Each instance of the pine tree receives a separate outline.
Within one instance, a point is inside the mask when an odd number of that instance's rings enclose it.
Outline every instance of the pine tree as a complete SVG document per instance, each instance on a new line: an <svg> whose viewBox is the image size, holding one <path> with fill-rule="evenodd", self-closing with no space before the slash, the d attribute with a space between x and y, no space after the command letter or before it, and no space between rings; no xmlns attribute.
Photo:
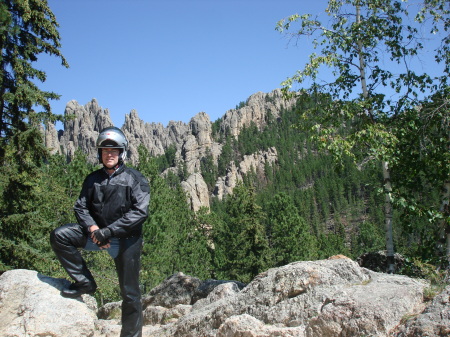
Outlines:
<svg viewBox="0 0 450 337"><path fill-rule="evenodd" d="M62 118L51 113L49 100L59 98L55 93L40 90L35 83L36 79L44 83L46 76L44 71L33 68L33 62L37 61L39 54L43 53L60 57L63 66L68 66L60 51L59 34L57 30L58 24L46 1L38 0L21 1L5 0L0 3L0 155L1 176L0 197L0 265L1 269L12 268L39 268L46 265L38 262L41 251L39 244L42 235L48 234L49 224L39 213L39 207L46 196L42 186L45 182L41 171L44 157L48 156L39 127L39 123L55 121ZM41 107L44 111L35 111Z"/></svg>
<svg viewBox="0 0 450 337"><path fill-rule="evenodd" d="M270 260L268 243L265 229L263 224L265 216L260 207L256 202L254 189L245 187L242 183L236 186L232 195L227 198L226 203L226 218L221 227L215 229L214 239L215 249L215 261L218 271L218 275L223 278L232 278L244 282L249 282L259 273L263 271L269 266Z"/></svg>
<svg viewBox="0 0 450 337"><path fill-rule="evenodd" d="M38 254L32 245L36 239L32 236L36 233L34 229L46 224L42 223L37 206L41 201L43 192L41 188L42 178L41 169L43 163L41 157L46 154L46 150L43 146L41 135L35 128L13 136L19 138L16 144L23 144L21 155L17 157L15 145L9 144L4 148L5 156L2 161L8 164L0 167L0 175L5 179L1 179L4 186L0 186L1 195L0 200L0 255L1 267L6 269L13 268L31 268Z"/></svg>
<svg viewBox="0 0 450 337"><path fill-rule="evenodd" d="M228 166L233 159L232 154L232 144L233 140L231 136L227 136L224 142L222 149L221 154L218 160L218 168L217 168L219 177L220 176L222 176L226 174L226 170Z"/></svg>
<svg viewBox="0 0 450 337"><path fill-rule="evenodd" d="M204 157L201 158L200 163L201 173L203 177L205 182L207 184L209 192L213 192L218 175L218 171L217 167L214 162L214 159L211 152L210 148L207 148L206 152Z"/></svg>
<svg viewBox="0 0 450 337"><path fill-rule="evenodd" d="M26 132L29 128L34 128L40 122L51 122L62 118L51 113L49 100L60 98L57 94L40 90L35 83L36 79L42 82L47 78L44 71L33 68L33 62L37 62L39 54L43 53L56 56L61 59L62 65L68 67L67 63L60 51L60 37L57 30L58 26L54 15L48 6L46 0L31 0L25 1L3 0L0 4L0 46L1 50L0 67L1 74L0 83L0 164L4 163L6 146L13 143L18 155L22 154L20 141L30 140L28 137L19 137L18 133ZM43 112L35 111L35 107L43 107Z"/></svg>
<svg viewBox="0 0 450 337"><path fill-rule="evenodd" d="M29 155L47 154L44 148L40 152L36 151L42 143L38 142L34 145L35 152L30 150L22 152L28 156L19 157L15 156L12 147L7 147L6 152L8 165L0 168L0 176L8 178L2 180L3 184L0 189L3 193L0 198L0 210L2 215L0 230L0 260L3 264L2 269L17 268L28 268L52 275L58 270L59 265L49 244L49 233L55 228L65 223L75 221L72 209L76 196L68 193L67 179L70 175L70 166L62 156L57 155L49 157L45 165L41 158L30 158ZM33 138L40 139L40 133L32 134ZM13 176L8 172L20 172ZM20 165L17 160L24 160ZM82 165L87 166L86 161ZM20 168L26 168L23 172ZM29 134L26 132L21 135Z"/></svg>
<svg viewBox="0 0 450 337"><path fill-rule="evenodd" d="M316 259L317 255L317 246L316 239L311 233L311 231L304 219L299 216L298 211L290 197L284 193L279 193L272 198L267 213L270 240L271 256L273 256L272 266L281 266L295 261Z"/></svg>

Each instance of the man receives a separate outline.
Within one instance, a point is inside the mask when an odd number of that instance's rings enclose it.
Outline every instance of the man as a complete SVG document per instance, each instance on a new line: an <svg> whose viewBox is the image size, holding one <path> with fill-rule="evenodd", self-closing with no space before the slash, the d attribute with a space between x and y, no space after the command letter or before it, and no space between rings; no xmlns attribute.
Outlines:
<svg viewBox="0 0 450 337"><path fill-rule="evenodd" d="M99 160L104 167L89 174L84 181L80 195L74 207L75 213L78 223L66 224L54 230L51 234L51 245L62 266L74 281L68 288L61 291L63 297L76 298L84 294L93 294L97 287L94 279L78 249L95 250L106 249L114 260L119 281L122 299L122 324L121 337L142 336L142 316L141 295L139 284L140 261L142 248L142 227L148 216L150 193L148 182L140 172L128 167L124 163L128 146L128 142L121 130L115 127L108 127L100 132L96 144Z"/></svg>

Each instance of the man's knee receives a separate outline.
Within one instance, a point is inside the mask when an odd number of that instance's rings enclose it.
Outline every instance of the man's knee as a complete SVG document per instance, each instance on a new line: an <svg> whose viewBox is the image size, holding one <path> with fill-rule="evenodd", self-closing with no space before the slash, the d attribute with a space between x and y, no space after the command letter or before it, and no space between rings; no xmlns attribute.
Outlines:
<svg viewBox="0 0 450 337"><path fill-rule="evenodd" d="M63 227L59 227L55 229L50 233L50 242L52 247L54 247L59 244L60 244L62 240L61 239L61 228Z"/></svg>
<svg viewBox="0 0 450 337"><path fill-rule="evenodd" d="M54 248L62 245L66 246L68 245L79 246L85 243L85 238L83 233L80 229L78 224L67 224L53 230L50 234L50 242L52 247Z"/></svg>

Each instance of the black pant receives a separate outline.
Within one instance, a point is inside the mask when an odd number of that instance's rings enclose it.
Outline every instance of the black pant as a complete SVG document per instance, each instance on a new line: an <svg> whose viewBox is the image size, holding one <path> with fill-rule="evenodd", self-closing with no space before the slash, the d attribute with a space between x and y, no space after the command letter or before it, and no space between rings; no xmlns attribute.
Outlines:
<svg viewBox="0 0 450 337"><path fill-rule="evenodd" d="M121 337L138 337L142 336L142 328L143 320L141 298L141 294L139 284L140 260L142 248L142 237L132 237L128 238L121 238L119 254L114 260L120 287L122 299L122 324ZM61 264L68 274L76 283L83 284L94 281L93 277L86 265L78 248L84 248L88 239L88 235L79 224L67 224L52 231L50 238L52 247Z"/></svg>

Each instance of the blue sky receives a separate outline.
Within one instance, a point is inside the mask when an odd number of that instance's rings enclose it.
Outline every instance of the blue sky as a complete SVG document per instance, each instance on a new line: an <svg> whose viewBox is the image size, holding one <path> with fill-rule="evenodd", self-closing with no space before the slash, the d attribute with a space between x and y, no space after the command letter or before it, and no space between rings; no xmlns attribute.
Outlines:
<svg viewBox="0 0 450 337"><path fill-rule="evenodd" d="M161 123L166 126L170 120L188 122L196 114L203 111L214 121L256 92L268 92L281 87L281 82L304 66L313 50L311 45L306 38L298 45L289 42L287 38L274 29L278 21L294 13L319 15L320 21L328 21L324 11L327 5L327 0L149 0L47 0L57 18L62 46L61 50L70 65L69 69L63 68L57 58L41 55L37 67L45 71L47 75L46 83L40 84L41 89L55 92L62 95L60 101L51 101L53 113L62 114L68 101L75 100L82 106L96 98L100 106L108 109L114 125L122 127L126 115L134 108L143 121ZM424 51L424 58L418 69L427 72L439 72L438 66L428 59Z"/></svg>
<svg viewBox="0 0 450 337"><path fill-rule="evenodd" d="M49 0L49 5L57 18L62 46L61 50L70 65L69 69L62 67L58 59L42 55L37 66L47 72L47 81L40 87L62 95L60 101L51 101L53 113L62 114L67 103L73 99L83 106L95 97L101 107L108 108L114 125L122 127L126 115L134 108L145 122L159 122L165 125L171 120L188 122L197 112L205 111L213 122L257 91L268 92L280 87L280 83L304 65L311 50L288 44L288 40L274 29L278 20L296 13L322 13L328 1L254 0Z"/></svg>

